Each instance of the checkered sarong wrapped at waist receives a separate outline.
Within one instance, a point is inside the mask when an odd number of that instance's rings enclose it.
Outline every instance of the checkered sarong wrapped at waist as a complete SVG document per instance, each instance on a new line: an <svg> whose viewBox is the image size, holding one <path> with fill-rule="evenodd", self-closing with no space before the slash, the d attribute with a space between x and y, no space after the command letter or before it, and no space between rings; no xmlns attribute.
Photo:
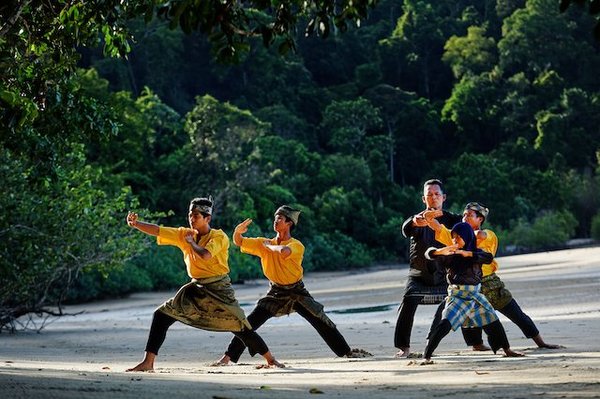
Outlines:
<svg viewBox="0 0 600 399"><path fill-rule="evenodd" d="M493 307L480 291L480 284L474 285L457 285L453 284L448 286L448 295L446 299L446 304L442 316L443 319L447 319L451 324L453 330L457 330L460 327L481 327L490 324L498 319Z"/></svg>

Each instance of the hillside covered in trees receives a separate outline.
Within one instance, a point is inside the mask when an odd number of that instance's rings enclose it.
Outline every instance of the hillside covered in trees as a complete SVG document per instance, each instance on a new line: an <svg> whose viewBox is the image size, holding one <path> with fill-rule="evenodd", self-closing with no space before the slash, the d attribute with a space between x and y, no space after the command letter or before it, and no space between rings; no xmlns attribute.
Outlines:
<svg viewBox="0 0 600 399"><path fill-rule="evenodd" d="M185 225L189 199L210 194L217 200L213 225L230 233L243 218L255 219L249 235L271 234L272 213L278 205L286 203L303 209L296 235L306 246L305 268L309 270L335 270L364 267L376 263L405 261L407 244L400 231L402 220L421 209L422 182L435 176L446 183L447 207L458 212L467 201L481 201L491 209L487 224L499 233L501 245L531 250L556 248L572 237L600 237L600 45L592 35L597 19L579 6L560 12L557 0L382 0L362 19L360 13L318 35L305 35L303 29L290 29L292 39L267 36L250 38L224 50L217 37L148 17L134 9L120 22L135 40L127 43L119 30L98 32L78 19L82 14L65 14L62 26L77 32L78 40L50 53L51 43L29 38L21 54L14 38L2 31L0 46L5 71L0 90L0 113L3 121L0 142L0 178L4 192L0 199L0 250L0 305L14 310L21 302L26 310L62 300L75 301L178 286L187 278L178 251L160 247L128 229L124 221L127 209L139 211L141 219L167 225ZM232 248L230 258L233 281L261 276L257 261ZM14 319L14 313L0 315L0 326ZM127 57L114 57L127 46ZM102 46L89 45L101 35ZM67 74L61 63L71 63ZM299 19L302 26L315 22Z"/></svg>

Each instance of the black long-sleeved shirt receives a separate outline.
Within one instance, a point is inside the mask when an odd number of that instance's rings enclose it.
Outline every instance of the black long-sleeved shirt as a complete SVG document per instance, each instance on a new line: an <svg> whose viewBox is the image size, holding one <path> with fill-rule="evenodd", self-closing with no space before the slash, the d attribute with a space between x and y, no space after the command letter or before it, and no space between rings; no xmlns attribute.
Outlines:
<svg viewBox="0 0 600 399"><path fill-rule="evenodd" d="M425 285L436 285L445 284L445 270L437 264L437 260L429 260L425 258L425 251L430 247L434 247L439 248L445 245L435 240L435 233L430 227L417 227L412 225L413 215L410 218L406 219L402 226L402 231L404 236L410 239L409 254L409 277L420 279ZM443 215L436 219L442 224L450 229L457 223L461 221L461 216L443 210Z"/></svg>
<svg viewBox="0 0 600 399"><path fill-rule="evenodd" d="M479 249L472 251L473 257L465 257L459 254L451 255L434 255L435 247L431 247L424 252L427 259L437 260L439 264L445 268L446 272L446 279L449 284L472 285L476 285L481 283L482 275L481 265L491 263L493 259L493 255Z"/></svg>

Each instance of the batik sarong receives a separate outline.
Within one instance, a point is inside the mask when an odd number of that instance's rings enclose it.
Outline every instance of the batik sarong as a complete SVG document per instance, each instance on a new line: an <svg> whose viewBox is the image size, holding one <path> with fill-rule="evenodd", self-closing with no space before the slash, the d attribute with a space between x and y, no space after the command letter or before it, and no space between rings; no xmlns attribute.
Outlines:
<svg viewBox="0 0 600 399"><path fill-rule="evenodd" d="M513 299L512 295L508 289L506 289L504 284L498 276L494 273L490 274L490 275L483 277L481 285L481 291L492 305L496 309L502 309Z"/></svg>
<svg viewBox="0 0 600 399"><path fill-rule="evenodd" d="M252 330L243 311L235 297L232 285L228 275L222 275L203 279L195 279L180 288L176 295L165 302L157 310L162 312L188 325L201 329L213 331L228 331L237 332L246 329Z"/></svg>
<svg viewBox="0 0 600 399"><path fill-rule="evenodd" d="M315 300L306 289L303 282L300 281L291 285L279 285L271 282L271 287L266 296L262 298L258 301L257 305L268 310L274 317L279 317L284 315L288 315L295 312L294 305L298 304L315 316L332 327L336 326L325 313L323 305Z"/></svg>

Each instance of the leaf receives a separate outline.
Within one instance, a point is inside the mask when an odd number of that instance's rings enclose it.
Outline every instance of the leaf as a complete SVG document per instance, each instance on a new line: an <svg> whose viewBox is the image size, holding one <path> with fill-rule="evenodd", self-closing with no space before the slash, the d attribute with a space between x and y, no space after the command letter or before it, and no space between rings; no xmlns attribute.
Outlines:
<svg viewBox="0 0 600 399"><path fill-rule="evenodd" d="M568 8L571 2L571 0L561 0L560 3L559 8L560 12L565 12Z"/></svg>
<svg viewBox="0 0 600 399"><path fill-rule="evenodd" d="M591 0L590 4L589 9L590 14L595 15L599 13L600 13L600 0Z"/></svg>
<svg viewBox="0 0 600 399"><path fill-rule="evenodd" d="M324 392L317 388L311 388L309 391L310 394L323 394Z"/></svg>

